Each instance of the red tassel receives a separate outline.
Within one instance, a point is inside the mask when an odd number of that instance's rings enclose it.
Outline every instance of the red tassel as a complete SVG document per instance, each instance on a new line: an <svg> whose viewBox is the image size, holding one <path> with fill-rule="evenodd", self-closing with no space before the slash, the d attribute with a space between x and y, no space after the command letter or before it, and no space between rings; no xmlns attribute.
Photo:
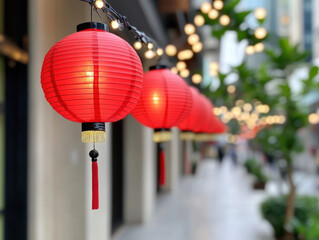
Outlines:
<svg viewBox="0 0 319 240"><path fill-rule="evenodd" d="M159 182L160 186L166 185L165 184L165 179L166 175L165 170L165 155L163 150L161 150L159 154Z"/></svg>
<svg viewBox="0 0 319 240"><path fill-rule="evenodd" d="M99 208L99 188L98 171L98 165L97 161L92 161L92 210L95 210Z"/></svg>

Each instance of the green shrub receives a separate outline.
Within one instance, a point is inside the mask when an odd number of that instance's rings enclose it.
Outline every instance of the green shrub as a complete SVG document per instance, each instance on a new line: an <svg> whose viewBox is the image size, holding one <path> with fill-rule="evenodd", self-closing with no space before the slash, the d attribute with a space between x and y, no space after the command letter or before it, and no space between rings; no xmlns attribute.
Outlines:
<svg viewBox="0 0 319 240"><path fill-rule="evenodd" d="M265 200L261 205L261 210L263 218L267 220L272 226L274 230L276 238L284 237L283 236L285 232L284 227L284 222L286 207L286 202L287 196L278 196L276 197L271 197ZM318 200L316 197L308 196L296 196L295 203L295 219L301 224L306 224L314 212L318 212L319 208L318 204ZM296 233L296 227L294 227L294 233Z"/></svg>
<svg viewBox="0 0 319 240"><path fill-rule="evenodd" d="M261 182L265 183L269 180L267 176L264 173L262 169L262 165L255 160L253 159L249 159L245 162L244 167L248 170L246 171L256 177L257 182Z"/></svg>
<svg viewBox="0 0 319 240"><path fill-rule="evenodd" d="M301 221L296 221L296 228L299 235L305 240L318 240L319 238L319 213L317 212L318 213L313 213L306 223L306 224L299 222Z"/></svg>

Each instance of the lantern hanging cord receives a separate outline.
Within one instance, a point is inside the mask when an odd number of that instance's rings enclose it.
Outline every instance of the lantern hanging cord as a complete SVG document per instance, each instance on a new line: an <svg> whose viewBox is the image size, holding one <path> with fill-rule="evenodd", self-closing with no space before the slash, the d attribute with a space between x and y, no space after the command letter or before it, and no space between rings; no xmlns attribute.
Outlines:
<svg viewBox="0 0 319 240"><path fill-rule="evenodd" d="M112 22L112 21L116 21L124 27L130 32L131 32L134 37L137 41L140 41L145 44L153 43L156 48L158 48L158 47L157 43L143 32L140 31L135 27L130 24L125 16L120 15L115 9L113 9L111 5L104 0L80 0L81 1L89 3L95 11L96 12L98 13L97 9L99 9L103 11L106 15L108 19ZM102 1L103 3L103 7L99 8L95 5L95 1Z"/></svg>

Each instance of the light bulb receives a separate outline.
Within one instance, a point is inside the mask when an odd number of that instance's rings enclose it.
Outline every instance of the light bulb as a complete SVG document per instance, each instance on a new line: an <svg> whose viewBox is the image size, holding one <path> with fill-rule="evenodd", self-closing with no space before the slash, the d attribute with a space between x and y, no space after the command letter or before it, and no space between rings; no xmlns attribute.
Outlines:
<svg viewBox="0 0 319 240"><path fill-rule="evenodd" d="M207 2L204 2L201 6L201 8L200 8L203 13L207 14L212 8L212 7L211 3Z"/></svg>
<svg viewBox="0 0 319 240"><path fill-rule="evenodd" d="M190 45L194 45L195 43L199 42L200 38L199 38L198 34L193 34L188 37L188 42Z"/></svg>
<svg viewBox="0 0 319 240"><path fill-rule="evenodd" d="M180 71L180 76L184 78L187 78L190 74L189 70L187 69L182 69L184 70Z"/></svg>
<svg viewBox="0 0 319 240"><path fill-rule="evenodd" d="M313 113L309 115L308 120L310 124L318 124L319 122L319 115L315 113Z"/></svg>
<svg viewBox="0 0 319 240"><path fill-rule="evenodd" d="M196 30L194 25L189 23L185 25L184 30L187 35L189 35L195 33Z"/></svg>
<svg viewBox="0 0 319 240"><path fill-rule="evenodd" d="M99 9L103 8L104 6L105 5L103 0L96 0L94 3L95 7Z"/></svg>
<svg viewBox="0 0 319 240"><path fill-rule="evenodd" d="M195 16L194 21L195 25L199 27L203 26L205 24L205 20L203 16L198 14L198 15Z"/></svg>
<svg viewBox="0 0 319 240"><path fill-rule="evenodd" d="M209 66L210 70L218 71L219 69L219 64L216 62L211 62Z"/></svg>
<svg viewBox="0 0 319 240"><path fill-rule="evenodd" d="M262 52L264 49L264 44L262 43L258 43L254 45L254 51L257 52Z"/></svg>
<svg viewBox="0 0 319 240"><path fill-rule="evenodd" d="M120 26L119 22L117 20L113 20L111 23L112 30L113 29L118 29Z"/></svg>
<svg viewBox="0 0 319 240"><path fill-rule="evenodd" d="M250 103L246 103L246 105L245 103L243 107L244 111L249 112L252 110L252 105Z"/></svg>
<svg viewBox="0 0 319 240"><path fill-rule="evenodd" d="M236 89L237 88L233 85L231 85L227 87L227 90L229 94L231 94L235 93Z"/></svg>
<svg viewBox="0 0 319 240"><path fill-rule="evenodd" d="M221 25L225 26L229 25L230 21L230 17L226 15L222 15L219 20L219 21Z"/></svg>
<svg viewBox="0 0 319 240"><path fill-rule="evenodd" d="M151 50L147 50L144 55L146 57L144 58L151 59L155 56L155 53Z"/></svg>
<svg viewBox="0 0 319 240"><path fill-rule="evenodd" d="M254 12L255 17L259 20L261 20L265 19L267 15L267 11L263 8L257 8Z"/></svg>
<svg viewBox="0 0 319 240"><path fill-rule="evenodd" d="M163 49L159 48L156 50L156 54L159 56L162 56L164 52Z"/></svg>
<svg viewBox="0 0 319 240"><path fill-rule="evenodd" d="M167 55L172 57L176 55L177 51L177 48L173 45L167 45L165 49L165 51Z"/></svg>
<svg viewBox="0 0 319 240"><path fill-rule="evenodd" d="M219 16L219 12L215 9L211 9L208 14L208 17L213 20L217 18Z"/></svg>
<svg viewBox="0 0 319 240"><path fill-rule="evenodd" d="M197 53L201 52L203 48L203 44L200 42L195 43L192 47L192 50L196 53Z"/></svg>
<svg viewBox="0 0 319 240"><path fill-rule="evenodd" d="M267 30L265 28L261 27L260 27L256 29L254 34L257 39L262 39L266 37L267 35Z"/></svg>
<svg viewBox="0 0 319 240"><path fill-rule="evenodd" d="M153 43L148 43L147 46L149 50L153 49L154 45Z"/></svg>
<svg viewBox="0 0 319 240"><path fill-rule="evenodd" d="M215 0L213 3L213 7L218 10L221 10L224 6L224 5L223 1L219 0Z"/></svg>
<svg viewBox="0 0 319 240"><path fill-rule="evenodd" d="M177 62L176 66L179 71L180 71L186 68L187 66L185 62L181 61L180 61L178 62Z"/></svg>
<svg viewBox="0 0 319 240"><path fill-rule="evenodd" d="M142 47L142 43L140 41L136 41L133 46L135 46L133 47L137 50L140 50Z"/></svg>
<svg viewBox="0 0 319 240"><path fill-rule="evenodd" d="M255 51L254 46L250 46L250 45L246 47L245 51L247 55L251 55L255 53Z"/></svg>
<svg viewBox="0 0 319 240"><path fill-rule="evenodd" d="M193 51L188 49L184 50L183 50L179 52L177 56L179 60L186 60L191 59L194 55Z"/></svg>
<svg viewBox="0 0 319 240"><path fill-rule="evenodd" d="M194 74L192 77L192 82L195 84L200 84L202 81L202 76L199 74Z"/></svg>
<svg viewBox="0 0 319 240"><path fill-rule="evenodd" d="M178 72L178 69L176 67L172 67L174 68L171 68L171 72L175 74L179 73Z"/></svg>

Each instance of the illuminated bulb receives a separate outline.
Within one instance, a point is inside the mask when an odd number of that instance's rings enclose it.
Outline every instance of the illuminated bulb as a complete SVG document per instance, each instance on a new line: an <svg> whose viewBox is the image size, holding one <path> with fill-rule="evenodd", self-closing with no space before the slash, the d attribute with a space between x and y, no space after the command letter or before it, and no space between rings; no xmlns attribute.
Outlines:
<svg viewBox="0 0 319 240"><path fill-rule="evenodd" d="M230 17L226 15L222 15L219 20L220 24L223 26L227 26L230 22Z"/></svg>
<svg viewBox="0 0 319 240"><path fill-rule="evenodd" d="M319 122L319 115L315 113L313 113L308 116L308 120L310 124L318 124Z"/></svg>
<svg viewBox="0 0 319 240"><path fill-rule="evenodd" d="M227 87L227 90L229 94L231 94L235 93L236 89L237 88L233 85L231 85Z"/></svg>
<svg viewBox="0 0 319 240"><path fill-rule="evenodd" d="M221 10L224 6L224 5L223 1L219 0L215 0L213 3L213 7L218 10Z"/></svg>
<svg viewBox="0 0 319 240"><path fill-rule="evenodd" d="M201 6L201 8L200 8L203 13L208 14L208 13L212 8L212 7L211 3L207 2L204 2Z"/></svg>
<svg viewBox="0 0 319 240"><path fill-rule="evenodd" d="M250 103L246 103L246 105L245 103L243 107L244 111L249 112L252 110L252 105Z"/></svg>
<svg viewBox="0 0 319 240"><path fill-rule="evenodd" d="M199 38L198 34L193 34L188 37L188 42L190 45L194 45L195 43L199 42L200 38Z"/></svg>
<svg viewBox="0 0 319 240"><path fill-rule="evenodd" d="M165 51L167 55L173 57L171 56L175 56L177 52L177 48L173 45L167 45L165 49Z"/></svg>
<svg viewBox="0 0 319 240"><path fill-rule="evenodd" d="M180 76L184 78L187 78L190 74L189 70L188 69L184 69L180 72Z"/></svg>
<svg viewBox="0 0 319 240"><path fill-rule="evenodd" d="M228 111L226 106L221 106L220 109L222 114L228 113L226 112Z"/></svg>
<svg viewBox="0 0 319 240"><path fill-rule="evenodd" d="M267 35L267 30L265 28L261 27L260 27L256 29L254 34L257 39L264 39Z"/></svg>
<svg viewBox="0 0 319 240"><path fill-rule="evenodd" d="M162 56L164 52L163 49L159 48L156 50L156 54L159 56Z"/></svg>
<svg viewBox="0 0 319 240"><path fill-rule="evenodd" d="M221 113L221 112L220 108L215 107L214 109L213 107L213 111L215 115L220 115Z"/></svg>
<svg viewBox="0 0 319 240"><path fill-rule="evenodd" d="M185 25L184 30L187 35L189 35L195 33L195 29L196 30L194 25L189 23Z"/></svg>
<svg viewBox="0 0 319 240"><path fill-rule="evenodd" d="M179 52L177 57L178 57L179 60L187 60L192 58L194 54L192 51L193 50L186 49L188 50L184 50Z"/></svg>
<svg viewBox="0 0 319 240"><path fill-rule="evenodd" d="M115 20L114 19L111 23L112 30L113 29L118 29L120 26L119 22Z"/></svg>
<svg viewBox="0 0 319 240"><path fill-rule="evenodd" d="M203 16L201 15L196 15L194 19L194 22L196 26L200 27L204 25L205 24L205 20Z"/></svg>
<svg viewBox="0 0 319 240"><path fill-rule="evenodd" d="M267 11L263 8L257 8L254 12L255 16L258 20L262 20L266 18L267 14Z"/></svg>
<svg viewBox="0 0 319 240"><path fill-rule="evenodd" d="M175 74L179 73L178 72L178 69L176 67L172 67L174 68L171 68L171 72Z"/></svg>
<svg viewBox="0 0 319 240"><path fill-rule="evenodd" d="M94 3L95 7L99 9L103 8L104 6L104 1L102 0L96 0Z"/></svg>
<svg viewBox="0 0 319 240"><path fill-rule="evenodd" d="M202 76L199 74L194 74L192 77L192 82L195 84L200 84L202 81Z"/></svg>
<svg viewBox="0 0 319 240"><path fill-rule="evenodd" d="M140 41L136 41L133 46L135 46L133 47L137 50L140 50L142 47L142 43Z"/></svg>
<svg viewBox="0 0 319 240"><path fill-rule="evenodd" d="M262 52L264 49L264 44L262 43L258 43L254 45L254 51L257 52Z"/></svg>
<svg viewBox="0 0 319 240"><path fill-rule="evenodd" d="M203 48L203 44L200 42L195 43L192 47L192 50L196 53L201 52Z"/></svg>
<svg viewBox="0 0 319 240"><path fill-rule="evenodd" d="M151 59L155 56L155 53L151 50L147 50L144 55L146 57L144 58Z"/></svg>
<svg viewBox="0 0 319 240"><path fill-rule="evenodd" d="M211 9L208 14L208 17L213 20L217 18L219 16L219 12L215 9Z"/></svg>
<svg viewBox="0 0 319 240"><path fill-rule="evenodd" d="M187 66L185 62L180 61L178 62L177 62L176 66L179 71L184 70L182 69L186 69Z"/></svg>
<svg viewBox="0 0 319 240"><path fill-rule="evenodd" d="M209 66L210 70L216 70L216 72L219 68L219 64L216 62L211 62Z"/></svg>
<svg viewBox="0 0 319 240"><path fill-rule="evenodd" d="M241 113L241 108L239 107L235 107L233 108L232 108L231 112L232 112L234 116L239 116Z"/></svg>
<svg viewBox="0 0 319 240"><path fill-rule="evenodd" d="M241 100L237 100L235 104L237 105L235 106L242 106L244 103L244 101L240 99Z"/></svg>
<svg viewBox="0 0 319 240"><path fill-rule="evenodd" d="M153 49L154 45L153 43L148 43L147 45L148 49L151 49L149 50Z"/></svg>
<svg viewBox="0 0 319 240"><path fill-rule="evenodd" d="M245 51L247 55L251 55L255 53L255 51L254 46L247 46L245 50Z"/></svg>

